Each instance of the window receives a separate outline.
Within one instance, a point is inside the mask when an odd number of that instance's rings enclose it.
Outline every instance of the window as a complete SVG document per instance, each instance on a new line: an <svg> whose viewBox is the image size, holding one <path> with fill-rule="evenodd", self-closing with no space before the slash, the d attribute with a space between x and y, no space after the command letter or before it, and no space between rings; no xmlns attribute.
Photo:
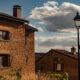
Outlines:
<svg viewBox="0 0 80 80"><path fill-rule="evenodd" d="M60 58L56 57L54 58L54 62L59 62L60 60Z"/></svg>
<svg viewBox="0 0 80 80"><path fill-rule="evenodd" d="M58 63L57 64L53 64L53 72L63 72L64 68L64 64Z"/></svg>
<svg viewBox="0 0 80 80"><path fill-rule="evenodd" d="M1 66L4 67L9 67L10 65L10 55L6 54L0 54L0 68Z"/></svg>
<svg viewBox="0 0 80 80"><path fill-rule="evenodd" d="M41 65L40 70L43 71L43 66L42 67Z"/></svg>
<svg viewBox="0 0 80 80"><path fill-rule="evenodd" d="M56 69L57 71L61 71L61 64L57 64Z"/></svg>
<svg viewBox="0 0 80 80"><path fill-rule="evenodd" d="M9 32L7 31L0 30L0 39L8 40L9 38Z"/></svg>

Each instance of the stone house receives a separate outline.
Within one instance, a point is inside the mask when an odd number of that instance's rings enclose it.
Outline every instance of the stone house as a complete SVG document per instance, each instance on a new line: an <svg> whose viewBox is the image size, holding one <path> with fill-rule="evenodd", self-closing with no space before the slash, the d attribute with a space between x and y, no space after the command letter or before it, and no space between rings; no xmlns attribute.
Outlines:
<svg viewBox="0 0 80 80"><path fill-rule="evenodd" d="M71 48L71 52L66 51L66 50L52 49L45 54L37 60L36 61L36 73L39 69L42 73L61 73L62 74L66 72L69 74L69 80L78 80L78 54L76 53L76 49L77 48L73 47Z"/></svg>
<svg viewBox="0 0 80 80"><path fill-rule="evenodd" d="M38 30L37 29L33 27L28 23L30 22L21 18L21 6L17 5L16 4L13 8L13 16L3 13L0 13L0 74L4 74L5 71L5 73L7 72L9 68L14 67L12 68L21 67L24 73L25 72L34 72L35 70L35 61L34 46L34 36L35 36L34 32Z"/></svg>

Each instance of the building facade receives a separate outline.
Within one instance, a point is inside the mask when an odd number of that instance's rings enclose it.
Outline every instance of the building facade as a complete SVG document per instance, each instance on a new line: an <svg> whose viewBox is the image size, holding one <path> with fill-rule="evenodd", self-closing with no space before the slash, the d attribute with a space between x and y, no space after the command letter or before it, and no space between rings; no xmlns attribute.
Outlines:
<svg viewBox="0 0 80 80"><path fill-rule="evenodd" d="M21 6L17 5L16 4L13 8L13 16L3 13L0 13L0 74L2 74L7 73L7 72L9 68L15 68L19 67L23 69L21 70L25 73L26 71L27 73L30 72L34 72L35 70L35 61L34 46L34 32L38 30L37 29L32 27L29 23L29 21L22 19L21 18Z"/></svg>
<svg viewBox="0 0 80 80"><path fill-rule="evenodd" d="M36 61L36 71L40 70L42 73L61 73L62 74L66 72L69 74L69 80L78 80L78 57L76 51L77 50L73 47L72 49L71 47L71 52L70 52L63 50L52 49L48 52L45 54L40 58Z"/></svg>

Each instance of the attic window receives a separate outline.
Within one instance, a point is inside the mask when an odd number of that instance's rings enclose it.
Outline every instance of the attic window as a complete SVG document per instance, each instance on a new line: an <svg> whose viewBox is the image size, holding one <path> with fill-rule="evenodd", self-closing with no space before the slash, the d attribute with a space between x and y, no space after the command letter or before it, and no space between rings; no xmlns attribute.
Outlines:
<svg viewBox="0 0 80 80"><path fill-rule="evenodd" d="M9 40L9 32L7 31L0 30L0 39Z"/></svg>
<svg viewBox="0 0 80 80"><path fill-rule="evenodd" d="M56 57L54 57L54 62L59 62L60 60L60 58Z"/></svg>

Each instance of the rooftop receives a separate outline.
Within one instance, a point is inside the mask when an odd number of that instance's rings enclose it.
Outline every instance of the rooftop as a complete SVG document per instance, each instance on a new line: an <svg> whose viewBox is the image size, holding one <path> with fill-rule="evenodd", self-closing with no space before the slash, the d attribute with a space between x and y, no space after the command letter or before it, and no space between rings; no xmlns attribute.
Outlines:
<svg viewBox="0 0 80 80"><path fill-rule="evenodd" d="M2 18L14 21L20 22L24 23L23 22L29 23L29 21L24 19L15 17L7 14L5 13L0 12L0 18Z"/></svg>
<svg viewBox="0 0 80 80"><path fill-rule="evenodd" d="M54 52L58 54L59 54L69 57L73 59L78 60L78 54L74 55L70 52L65 50L56 49L52 49L50 50L38 59L36 62L43 58L44 58L44 56L48 55L46 54L50 55L50 53L53 53L54 55Z"/></svg>

